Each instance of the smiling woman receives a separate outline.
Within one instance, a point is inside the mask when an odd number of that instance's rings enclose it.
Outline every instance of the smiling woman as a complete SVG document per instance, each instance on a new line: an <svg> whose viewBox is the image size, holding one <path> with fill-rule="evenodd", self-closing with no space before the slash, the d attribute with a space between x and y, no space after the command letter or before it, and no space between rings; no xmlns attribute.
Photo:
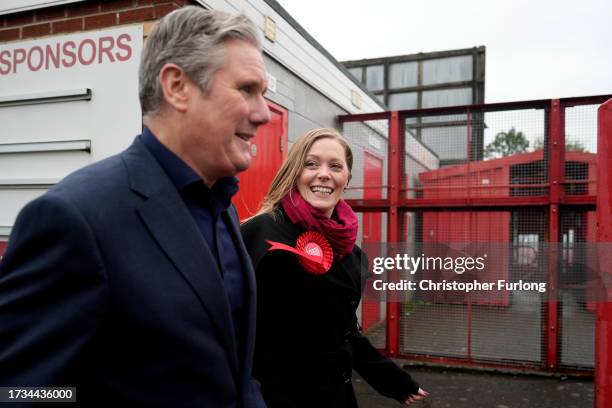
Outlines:
<svg viewBox="0 0 612 408"><path fill-rule="evenodd" d="M257 215L266 214L274 214L279 207L282 199L296 189L310 205L317 206L323 211L333 209L340 199L345 188L350 180L353 163L353 157L352 152L345 138L333 129L323 128L310 131L296 141L289 152L285 162L279 170L272 182ZM326 195L320 191L325 190L329 192L329 188L334 191ZM347 177L344 182L338 183L343 177ZM330 218L331 213L325 213L326 218ZM317 196L311 187L318 191Z"/></svg>
<svg viewBox="0 0 612 408"><path fill-rule="evenodd" d="M255 268L258 296L258 314L254 369L254 376L261 382L263 395L268 407L323 407L346 408L358 406L350 379L354 369L380 393L407 404L420 399L427 395L404 371L378 352L360 332L355 312L361 296L361 283L368 264L365 254L355 244L358 226L357 216L342 198L351 176L353 156L346 139L333 129L315 129L296 141L272 183L258 214L242 226L243 237Z"/></svg>

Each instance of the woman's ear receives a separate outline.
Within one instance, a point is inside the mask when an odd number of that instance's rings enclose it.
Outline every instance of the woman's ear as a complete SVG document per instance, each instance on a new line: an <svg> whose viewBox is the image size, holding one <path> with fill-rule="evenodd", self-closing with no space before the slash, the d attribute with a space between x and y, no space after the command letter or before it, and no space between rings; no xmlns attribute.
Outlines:
<svg viewBox="0 0 612 408"><path fill-rule="evenodd" d="M344 188L344 191L346 191L346 189L347 189L352 178L352 174L349 173L349 176L346 184Z"/></svg>

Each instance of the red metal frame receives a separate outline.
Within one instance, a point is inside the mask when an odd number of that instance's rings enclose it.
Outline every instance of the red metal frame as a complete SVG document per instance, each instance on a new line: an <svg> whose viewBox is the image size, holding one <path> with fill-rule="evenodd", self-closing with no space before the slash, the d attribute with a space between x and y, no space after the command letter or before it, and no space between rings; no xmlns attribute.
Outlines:
<svg viewBox="0 0 612 408"><path fill-rule="evenodd" d="M463 358L442 357L429 355L406 354L400 353L396 357L427 363L442 364L446 366L463 367L472 367L474 361L469 361ZM478 360L478 366L486 368L507 370L525 373L547 373L550 371L547 368L537 364L521 363L513 365ZM562 374L578 377L592 377L592 373L581 370L576 370L561 368L555 372Z"/></svg>
<svg viewBox="0 0 612 408"><path fill-rule="evenodd" d="M559 205L564 195L562 184L564 177L564 163L565 143L564 114L565 110L558 99L552 99L547 113L549 130L548 155L549 209L549 223L548 240L549 244L547 275L548 300L546 306L546 365L549 370L554 371L558 366L559 327L560 321L559 317L558 290L558 253L555 243L559 242Z"/></svg>
<svg viewBox="0 0 612 408"><path fill-rule="evenodd" d="M597 206L598 238L599 243L612 243L612 104L612 98L598 108L598 185ZM612 302L598 302L597 307L595 342L595 408L609 408L612 404ZM607 276L602 276L602 281L606 282L612 274L612 255L601 245L599 254L600 270ZM606 299L610 299L611 293L608 291Z"/></svg>
<svg viewBox="0 0 612 408"><path fill-rule="evenodd" d="M388 198L389 204L387 222L387 240L392 256L396 249L392 246L399 242L402 221L400 215L398 206L400 198L400 187L402 170L403 144L403 125L400 121L400 116L396 110L390 113L389 134L388 186ZM400 311L400 306L399 302L396 301L387 303L387 330L386 337L387 351L390 356L395 356L399 353Z"/></svg>
<svg viewBox="0 0 612 408"><path fill-rule="evenodd" d="M389 120L389 135L387 199L375 200L349 200L349 204L357 211L385 211L388 216L387 240L391 251L400 238L404 212L417 210L436 209L463 211L497 211L512 210L518 207L547 207L549 217L548 240L553 243L559 241L559 213L561 209L572 208L588 211L595 209L597 204L600 230L599 241L612 242L612 175L612 101L600 107L598 151L598 195L565 195L564 185L572 181L564 179L565 129L565 109L574 106L600 104L610 99L612 95L593 96L474 105L372 113L339 116L340 123L379 120ZM403 170L404 118L425 115L444 115L513 110L519 109L545 109L548 140L548 182L539 187L548 187L548 195L536 196L445 198L439 199L415 198L405 198L406 189L401 187ZM529 371L552 371L578 375L592 375L588 370L577 370L560 367L559 306L557 301L558 265L558 253L551 244L548 266L549 301L544 305L546 318L543 328L547 340L544 346L545 365L529 364L509 365L478 361L478 365L489 367L503 367ZM612 346L612 303L598 306L596 344L596 407L601 408L612 406L612 355L609 351ZM386 353L393 356L458 365L469 363L466 359L416 355L407 355L400 352L399 319L400 305L396 302L388 302L387 309ZM612 257L609 265L612 272Z"/></svg>

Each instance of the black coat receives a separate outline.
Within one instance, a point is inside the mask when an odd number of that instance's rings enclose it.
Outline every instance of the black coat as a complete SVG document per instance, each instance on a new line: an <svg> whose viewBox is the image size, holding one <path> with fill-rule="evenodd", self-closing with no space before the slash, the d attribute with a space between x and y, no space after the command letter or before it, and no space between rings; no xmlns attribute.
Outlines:
<svg viewBox="0 0 612 408"><path fill-rule="evenodd" d="M402 401L409 394L416 393L419 387L410 376L382 354L360 333L355 312L360 300L363 272L367 273L367 261L363 252L356 246L351 254L334 263L325 275L310 274L301 267L295 255L285 251L267 251L270 245L265 240L280 242L294 247L298 236L305 231L292 223L284 213L279 211L275 220L270 213L259 216L242 225L242 232L247 249L253 260L256 275L258 298L254 376L261 382L263 395L269 407L357 407L351 380L352 368L381 394Z"/></svg>

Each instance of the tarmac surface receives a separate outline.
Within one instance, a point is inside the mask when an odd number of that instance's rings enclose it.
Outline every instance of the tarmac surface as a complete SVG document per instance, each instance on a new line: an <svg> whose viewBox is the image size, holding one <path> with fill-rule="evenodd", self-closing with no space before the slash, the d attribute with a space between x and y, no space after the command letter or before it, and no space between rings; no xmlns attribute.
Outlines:
<svg viewBox="0 0 612 408"><path fill-rule="evenodd" d="M396 360L397 363L404 367L430 396L420 402L409 406L417 408L585 408L592 408L594 404L593 378L573 378L520 374L507 374L495 372L443 367L415 366L406 366L408 361ZM397 408L403 406L397 402L379 395L354 372L353 381L360 408Z"/></svg>

